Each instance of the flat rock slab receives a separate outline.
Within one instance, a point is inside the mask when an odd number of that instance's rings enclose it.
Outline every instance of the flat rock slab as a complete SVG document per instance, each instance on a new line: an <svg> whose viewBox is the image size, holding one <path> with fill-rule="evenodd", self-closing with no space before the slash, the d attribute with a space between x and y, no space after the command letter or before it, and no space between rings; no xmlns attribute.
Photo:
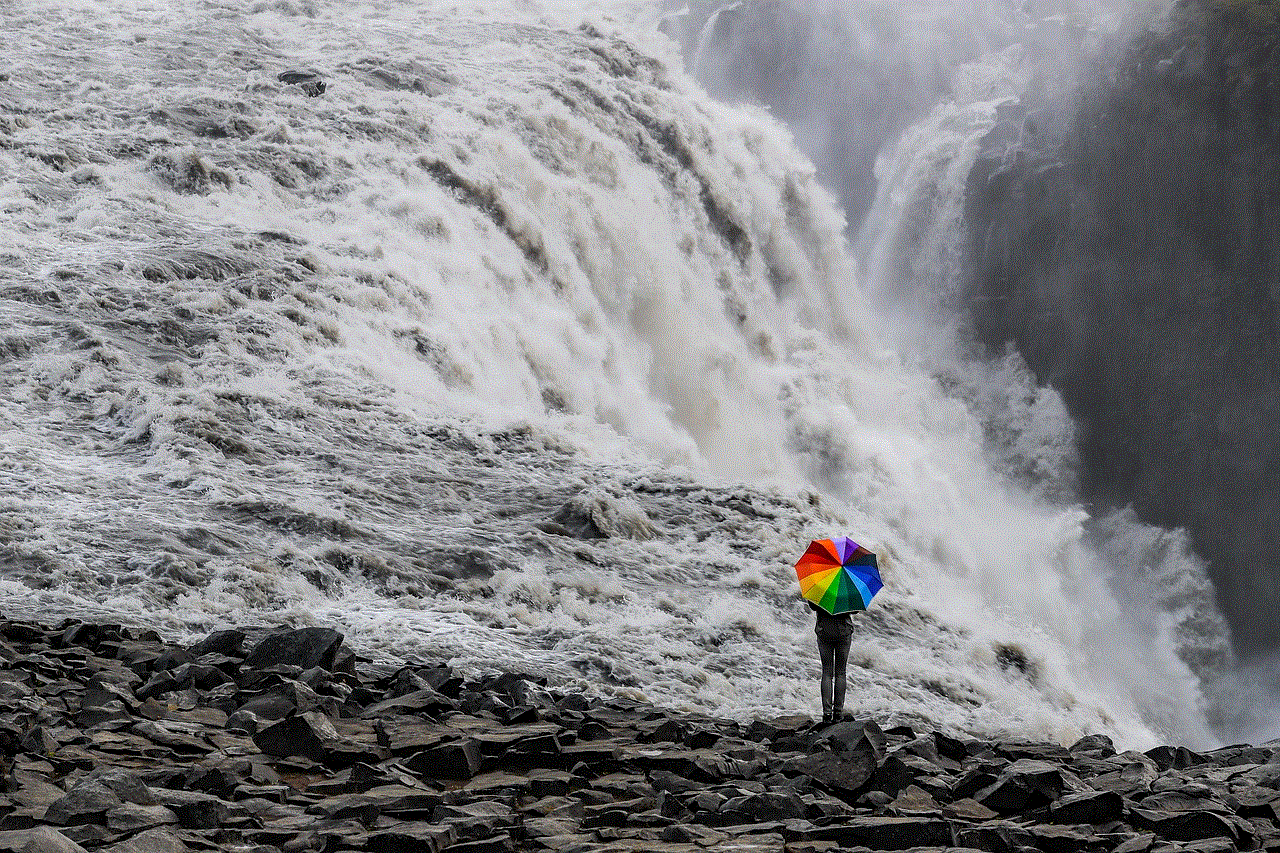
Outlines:
<svg viewBox="0 0 1280 853"><path fill-rule="evenodd" d="M836 841L843 847L865 847L874 850L907 850L919 847L951 847L956 845L951 826L947 821L934 818L855 816L837 824L818 827L807 821L796 820L783 822L783 836L789 840L808 841Z"/></svg>
<svg viewBox="0 0 1280 853"><path fill-rule="evenodd" d="M47 827L39 827L28 830L14 831L0 831L0 850L4 853L85 853L85 848L73 841L60 831Z"/></svg>

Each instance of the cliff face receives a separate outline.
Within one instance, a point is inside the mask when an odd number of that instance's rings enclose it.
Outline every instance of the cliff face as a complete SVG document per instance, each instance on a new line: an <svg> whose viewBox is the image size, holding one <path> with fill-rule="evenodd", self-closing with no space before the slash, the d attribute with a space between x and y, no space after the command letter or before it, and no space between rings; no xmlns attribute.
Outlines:
<svg viewBox="0 0 1280 853"><path fill-rule="evenodd" d="M1199 553L1207 559L1241 653L1280 646L1280 353L1280 33L1278 4L1250 2L1183 2L1128 43L1117 64L1068 97L1026 96L987 137L983 154L970 175L966 201L971 308L976 336L994 350L1013 344L1040 378L1059 389L1080 426L1083 496L1101 506L1132 504L1144 521L1189 529Z"/></svg>

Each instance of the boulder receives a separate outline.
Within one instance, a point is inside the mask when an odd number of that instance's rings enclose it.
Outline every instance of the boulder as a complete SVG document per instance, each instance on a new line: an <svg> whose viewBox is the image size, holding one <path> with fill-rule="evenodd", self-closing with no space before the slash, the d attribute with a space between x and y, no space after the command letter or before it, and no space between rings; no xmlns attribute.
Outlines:
<svg viewBox="0 0 1280 853"><path fill-rule="evenodd" d="M808 737L810 750L829 750L835 752L850 752L862 749L869 751L878 760L884 756L886 743L885 735L874 721L845 721L817 730Z"/></svg>
<svg viewBox="0 0 1280 853"><path fill-rule="evenodd" d="M158 802L154 794L137 773L121 768L112 767L95 769L83 778L87 781L96 782L108 788L118 796L122 801L143 806L152 806Z"/></svg>
<svg viewBox="0 0 1280 853"><path fill-rule="evenodd" d="M414 714L423 714L434 717L444 712L453 710L457 707L454 701L428 685L420 689L376 703L365 708L361 714L367 719L375 719L393 714L407 715Z"/></svg>
<svg viewBox="0 0 1280 853"><path fill-rule="evenodd" d="M46 826L14 831L0 831L0 850L4 853L85 853L85 849L65 834Z"/></svg>
<svg viewBox="0 0 1280 853"><path fill-rule="evenodd" d="M451 826L461 841L485 839L514 828L519 824L519 817L509 805L496 801L479 801L481 802L450 804L442 803L433 811L433 822Z"/></svg>
<svg viewBox="0 0 1280 853"><path fill-rule="evenodd" d="M67 826L91 823L98 824L103 822L108 811L120 805L122 801L110 788L98 782L86 781L77 785L65 795L49 804L44 815L44 821L57 826Z"/></svg>
<svg viewBox="0 0 1280 853"><path fill-rule="evenodd" d="M185 843L173 832L161 829L151 829L138 834L105 849L106 853L186 853L189 849Z"/></svg>
<svg viewBox="0 0 1280 853"><path fill-rule="evenodd" d="M1130 822L1134 827L1150 831L1164 839L1183 842L1217 838L1226 838L1237 842L1242 840L1243 828L1227 816L1211 811L1161 811L1134 807L1130 812Z"/></svg>
<svg viewBox="0 0 1280 853"><path fill-rule="evenodd" d="M310 711L285 718L261 729L252 736L255 744L266 754L280 757L302 756L317 762L322 762L330 745L340 742L341 738L330 719L319 712Z"/></svg>
<svg viewBox="0 0 1280 853"><path fill-rule="evenodd" d="M145 806L132 803L124 803L107 812L105 820L106 826L114 832L121 833L131 833L179 822L176 813L164 806L157 805Z"/></svg>
<svg viewBox="0 0 1280 853"><path fill-rule="evenodd" d="M1009 765L994 782L974 794L973 799L1000 813L1011 813L1042 806L1056 799L1066 790L1081 790L1084 786L1077 777L1057 764L1034 759L1018 759Z"/></svg>
<svg viewBox="0 0 1280 853"><path fill-rule="evenodd" d="M730 798L723 803L718 812L723 821L719 825L736 825L787 820L806 817L806 805L795 791L779 791L754 794Z"/></svg>
<svg viewBox="0 0 1280 853"><path fill-rule="evenodd" d="M303 670L318 666L330 670L343 640L343 635L331 629L318 627L308 627L300 629L287 629L276 631L265 636L251 649L244 661L244 669L250 670L279 665L295 666Z"/></svg>
<svg viewBox="0 0 1280 853"><path fill-rule="evenodd" d="M787 766L790 772L810 779L834 794L846 800L857 796L872 777L877 767L875 757L868 747L840 753L821 752L793 759Z"/></svg>
<svg viewBox="0 0 1280 853"><path fill-rule="evenodd" d="M172 810L182 828L194 830L217 829L230 817L230 805L216 796L205 793L156 788L155 792L162 805Z"/></svg>
<svg viewBox="0 0 1280 853"><path fill-rule="evenodd" d="M1122 819L1124 812L1124 800L1118 793L1107 791L1086 791L1081 793L1068 794L1050 804L1046 819L1049 823L1066 824L1103 824Z"/></svg>
<svg viewBox="0 0 1280 853"><path fill-rule="evenodd" d="M246 635L243 631L231 629L211 633L203 639L188 647L188 652L197 659L206 654L216 654L234 658L244 657L243 647Z"/></svg>
<svg viewBox="0 0 1280 853"><path fill-rule="evenodd" d="M1074 756L1086 756L1096 758L1109 758L1117 754L1114 745L1110 738L1102 734L1091 734L1081 738L1069 747L1068 751Z"/></svg>
<svg viewBox="0 0 1280 853"><path fill-rule="evenodd" d="M404 761L405 766L424 777L436 779L470 779L480 772L482 757L477 740L472 738L465 738L460 740L421 750Z"/></svg>

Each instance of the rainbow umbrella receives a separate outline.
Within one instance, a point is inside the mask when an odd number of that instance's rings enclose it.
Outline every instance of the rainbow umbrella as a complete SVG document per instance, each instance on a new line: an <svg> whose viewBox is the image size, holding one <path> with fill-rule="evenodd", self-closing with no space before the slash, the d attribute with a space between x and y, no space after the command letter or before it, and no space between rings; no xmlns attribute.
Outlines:
<svg viewBox="0 0 1280 853"><path fill-rule="evenodd" d="M874 596L883 586L874 554L847 537L813 541L795 566L803 598L816 604L833 615L853 611L865 610Z"/></svg>

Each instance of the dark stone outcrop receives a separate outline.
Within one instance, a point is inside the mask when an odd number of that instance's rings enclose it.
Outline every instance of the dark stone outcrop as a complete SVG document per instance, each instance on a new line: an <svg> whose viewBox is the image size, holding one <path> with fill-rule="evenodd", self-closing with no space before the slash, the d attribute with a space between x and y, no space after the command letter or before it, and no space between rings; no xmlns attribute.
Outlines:
<svg viewBox="0 0 1280 853"><path fill-rule="evenodd" d="M247 669L258 669L274 666L295 666L303 670L319 667L327 669L332 667L342 640L342 635L332 629L313 627L292 630L284 630L271 633L259 640L243 661Z"/></svg>
<svg viewBox="0 0 1280 853"><path fill-rule="evenodd" d="M1068 747L1044 743L983 743L861 720L823 727L802 716L740 723L568 693L511 672L468 680L442 666L387 669L363 660L349 672L275 662L251 667L240 642L210 641L230 682L169 688L144 701L136 694L147 685L131 668L186 667L185 657L157 640L145 657L129 651L131 631L70 623L54 627L0 621L18 659L46 661L23 681L31 687L20 710L0 709L0 729L14 730L0 793L0 853L76 853L81 850L138 853L232 849L257 853L533 850L671 851L722 850L821 853L835 849L890 850L964 848L1005 853L1033 849L1056 853L1154 853L1158 849L1210 852L1280 848L1280 745L1234 746L1202 754L1173 750L1117 754L1109 741L1094 735ZM329 711L294 709L251 733L222 708L244 707L262 690L305 684L347 694ZM127 719L78 727L75 718L86 698L110 696ZM75 636L89 654L69 658L46 655L65 636ZM321 636L325 661L351 655Z"/></svg>

